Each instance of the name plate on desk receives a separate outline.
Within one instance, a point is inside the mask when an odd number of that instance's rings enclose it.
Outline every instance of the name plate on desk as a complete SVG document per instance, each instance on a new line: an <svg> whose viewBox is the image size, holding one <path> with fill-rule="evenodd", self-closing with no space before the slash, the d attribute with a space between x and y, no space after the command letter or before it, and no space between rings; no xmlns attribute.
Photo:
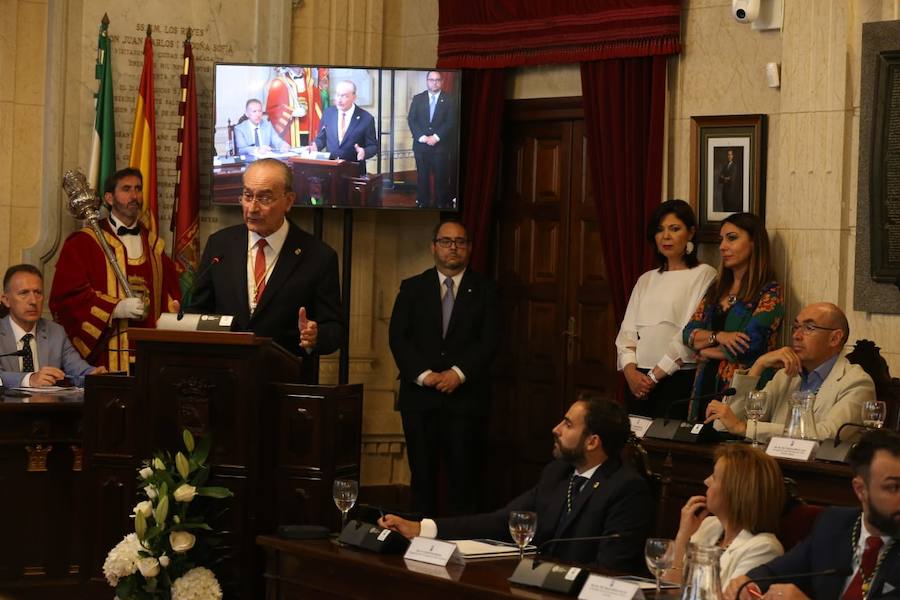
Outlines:
<svg viewBox="0 0 900 600"><path fill-rule="evenodd" d="M771 438L767 447L766 453L774 457L802 461L807 461L811 460L819 442L815 440L806 440L776 436Z"/></svg>
<svg viewBox="0 0 900 600"><path fill-rule="evenodd" d="M449 563L464 563L457 550L456 544L435 539L419 537L415 537L411 542L404 556L404 560L416 561L444 567Z"/></svg>
<svg viewBox="0 0 900 600"><path fill-rule="evenodd" d="M627 600L632 599L639 600L643 600L644 597L639 585L635 583L619 580L594 574L591 574L585 583L578 597L579 600Z"/></svg>
<svg viewBox="0 0 900 600"><path fill-rule="evenodd" d="M630 426L631 430L637 438L643 438L653 423L653 419L647 417L636 415L629 415Z"/></svg>

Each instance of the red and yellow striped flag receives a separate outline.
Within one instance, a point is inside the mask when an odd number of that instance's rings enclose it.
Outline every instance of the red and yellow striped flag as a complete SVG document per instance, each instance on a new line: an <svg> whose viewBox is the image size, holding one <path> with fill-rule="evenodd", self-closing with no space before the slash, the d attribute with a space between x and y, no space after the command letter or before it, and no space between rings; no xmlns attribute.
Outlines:
<svg viewBox="0 0 900 600"><path fill-rule="evenodd" d="M129 166L140 170L143 176L143 203L141 222L154 234L158 234L157 162L155 106L153 76L153 45L150 26L148 25L144 48L144 60L136 106Z"/></svg>

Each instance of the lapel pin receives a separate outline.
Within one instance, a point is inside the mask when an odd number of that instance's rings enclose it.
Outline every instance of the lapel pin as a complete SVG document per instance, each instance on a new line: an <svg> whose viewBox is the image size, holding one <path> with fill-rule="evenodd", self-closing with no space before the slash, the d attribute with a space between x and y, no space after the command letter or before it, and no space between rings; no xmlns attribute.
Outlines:
<svg viewBox="0 0 900 600"><path fill-rule="evenodd" d="M594 482L593 485L593 489L597 489L599 486L599 482Z"/></svg>
<svg viewBox="0 0 900 600"><path fill-rule="evenodd" d="M298 256L300 255L302 251L300 248L296 248L294 251L294 253L297 257Z"/></svg>

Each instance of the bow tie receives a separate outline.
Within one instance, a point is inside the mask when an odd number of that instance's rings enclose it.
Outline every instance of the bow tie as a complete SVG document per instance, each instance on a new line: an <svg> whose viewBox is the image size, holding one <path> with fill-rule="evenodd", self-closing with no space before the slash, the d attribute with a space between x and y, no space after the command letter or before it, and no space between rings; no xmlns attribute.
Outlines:
<svg viewBox="0 0 900 600"><path fill-rule="evenodd" d="M140 227L136 226L132 228L129 228L123 225L121 225L117 228L116 232L118 236L129 235L140 235Z"/></svg>

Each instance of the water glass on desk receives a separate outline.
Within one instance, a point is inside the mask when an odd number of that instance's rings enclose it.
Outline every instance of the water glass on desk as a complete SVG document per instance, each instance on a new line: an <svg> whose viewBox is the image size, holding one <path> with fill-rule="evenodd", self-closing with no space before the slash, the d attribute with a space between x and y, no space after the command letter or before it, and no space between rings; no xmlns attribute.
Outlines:
<svg viewBox="0 0 900 600"><path fill-rule="evenodd" d="M531 541L535 535L537 522L537 513L529 511L510 511L508 524L510 533L520 552L520 561L524 559L524 549Z"/></svg>
<svg viewBox="0 0 900 600"><path fill-rule="evenodd" d="M759 419L763 417L766 413L767 407L767 392L760 390L752 390L747 394L746 408L745 412L748 419L748 427L752 425L752 433L751 440L754 447L759 447L758 430Z"/></svg>
<svg viewBox="0 0 900 600"><path fill-rule="evenodd" d="M863 423L866 427L878 429L882 427L886 417L886 405L885 401L871 400L865 402L863 408Z"/></svg>
<svg viewBox="0 0 900 600"><path fill-rule="evenodd" d="M338 479L333 482L333 499L336 505L342 514L342 520L341 531L346 527L347 519L347 512L354 506L358 496L358 482L354 480Z"/></svg>
<svg viewBox="0 0 900 600"><path fill-rule="evenodd" d="M660 594L660 579L662 572L672 567L674 560L674 540L662 538L648 538L645 543L645 559L649 570L654 574L656 581L656 591L658 597Z"/></svg>

